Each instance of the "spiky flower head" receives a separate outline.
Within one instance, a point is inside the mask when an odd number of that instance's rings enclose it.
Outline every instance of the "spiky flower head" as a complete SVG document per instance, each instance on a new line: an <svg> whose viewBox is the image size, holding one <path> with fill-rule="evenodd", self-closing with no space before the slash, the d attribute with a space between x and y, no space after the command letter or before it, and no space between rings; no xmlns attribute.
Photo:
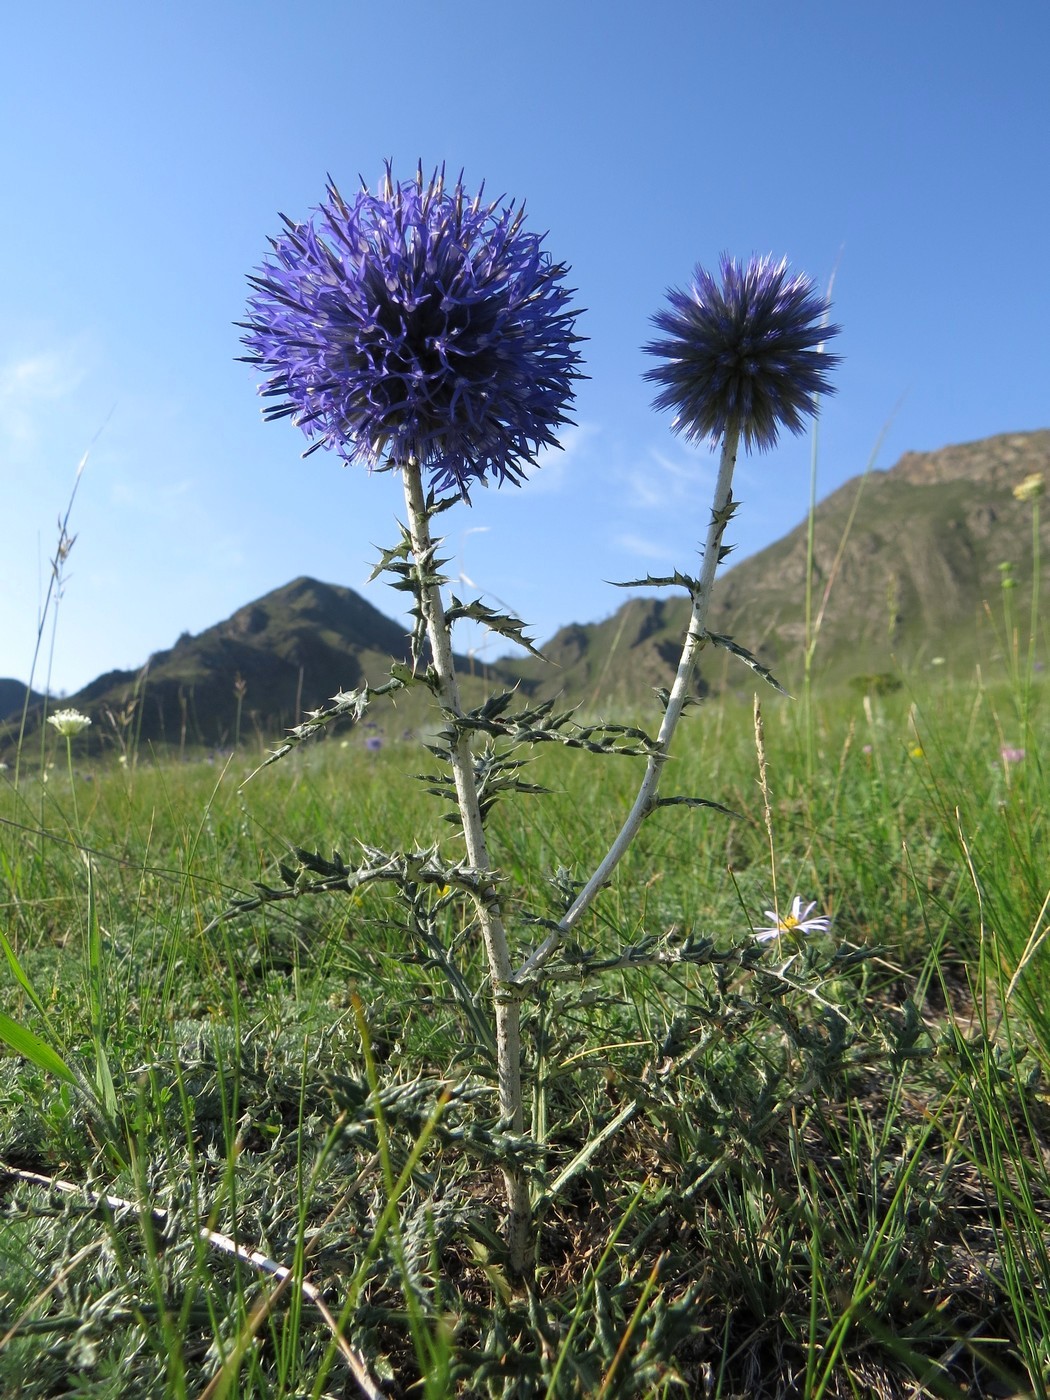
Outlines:
<svg viewBox="0 0 1050 1400"><path fill-rule="evenodd" d="M743 266L725 254L721 260L721 282L699 265L687 291L669 289L670 308L657 313L652 321L667 338L646 344L645 351L661 358L663 364L646 372L646 378L664 386L653 406L675 411L674 429L693 439L709 438L716 446L733 424L738 426L747 448L767 449L775 445L781 424L797 434L803 430L806 417L815 413L817 395L834 391L826 375L840 357L823 352L823 343L840 330L827 322L829 304L805 275L789 277L787 262L755 257Z"/></svg>
<svg viewBox="0 0 1050 1400"><path fill-rule="evenodd" d="M61 736L68 738L78 734L91 725L91 721L89 717L74 709L62 709L49 716L47 722L53 726Z"/></svg>
<svg viewBox="0 0 1050 1400"><path fill-rule="evenodd" d="M260 393L277 401L263 412L268 420L290 415L316 447L333 447L347 463L399 466L412 459L429 472L432 489L466 494L470 483L520 481L540 448L558 446L554 431L567 417L580 362L565 265L552 263L540 236L524 229L524 210L467 194L461 180L446 190L443 170L425 184L421 167L414 180L395 184L389 163L378 193L363 189L347 202L330 182L326 200L304 224L284 219L286 231L271 241L272 253L252 277L245 359L268 372Z"/></svg>

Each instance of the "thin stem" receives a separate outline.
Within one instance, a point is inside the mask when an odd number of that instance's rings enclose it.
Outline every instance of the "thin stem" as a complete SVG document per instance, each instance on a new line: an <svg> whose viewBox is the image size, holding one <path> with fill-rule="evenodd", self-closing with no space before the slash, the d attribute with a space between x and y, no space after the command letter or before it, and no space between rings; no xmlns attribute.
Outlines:
<svg viewBox="0 0 1050 1400"><path fill-rule="evenodd" d="M812 667L815 650L815 637L813 625L813 600L815 541L815 521L817 501L817 480L819 415L814 420L812 434L809 507L807 521L805 592L805 633L803 699L806 747L807 791L811 791L815 762L815 741L812 706Z"/></svg>
<svg viewBox="0 0 1050 1400"><path fill-rule="evenodd" d="M677 671L657 738L657 750L648 757L645 773L633 806L612 846L559 924L517 971L513 981L525 983L542 968L554 954L565 936L589 907L630 845L645 819L656 806L662 769L668 759L672 739L687 698L697 656L707 639L706 620L725 527L733 514L732 485L740 433L739 425L731 425L724 438L709 527L703 550L702 568L692 600L691 616Z"/></svg>
<svg viewBox="0 0 1050 1400"><path fill-rule="evenodd" d="M1032 501L1032 578L1030 608L1029 643L1025 681L1022 726L1022 747L1028 747L1032 694L1034 682L1037 644L1040 573L1040 518L1039 499L1037 495Z"/></svg>
<svg viewBox="0 0 1050 1400"><path fill-rule="evenodd" d="M55 557L51 562L51 573L44 602L39 614L36 638L21 716L15 752L14 787L18 789L23 745L27 724L31 695L48 615L54 595L56 612L62 592L62 575L65 562L76 538L67 532L73 506L88 456L86 451L78 465L65 513L59 522L59 535ZM43 773L45 758L44 734L50 690L51 666L49 659L48 675L44 696L40 723L41 731L41 770ZM55 632L55 620L53 617L51 651L53 656Z"/></svg>
<svg viewBox="0 0 1050 1400"><path fill-rule="evenodd" d="M80 825L75 775L72 761L71 746L71 738L68 734L64 737L67 753L67 765L74 817L74 823L78 842L83 845L83 836Z"/></svg>
<svg viewBox="0 0 1050 1400"><path fill-rule="evenodd" d="M783 927L778 898L776 852L772 816L772 810L768 778L768 767L765 744L763 719L759 697L757 691L754 696L753 716L754 720L754 733L759 776L759 784L763 801L763 811L770 857L770 866L773 897L773 911L777 929L777 947L780 948L780 934Z"/></svg>
<svg viewBox="0 0 1050 1400"><path fill-rule="evenodd" d="M816 632L813 625L813 575L815 548L815 520L817 500L817 481L819 429L819 396L816 396L812 436L809 507L807 521L806 571L805 582L805 647L804 651L803 708L806 736L807 790L811 790L815 758L815 739L812 709L812 665L816 642ZM841 255L841 251L828 282L825 307L822 323L827 326L831 298ZM822 353L825 347L823 341L819 348Z"/></svg>
<svg viewBox="0 0 1050 1400"><path fill-rule="evenodd" d="M520 1003L513 985L513 970L495 882L487 884L477 898L477 910L493 988L501 1116L516 1136L524 1133L520 1037ZM451 635L438 585L426 581L434 549L418 463L410 460L402 466L410 539L420 578L420 598L442 707L457 718L463 715L452 651ZM470 866L481 874L491 873L468 733L460 730L450 748L450 760ZM531 1211L527 1183L519 1168L507 1164L503 1170L509 1213L507 1232L512 1272L520 1276L525 1273L525 1257L531 1231Z"/></svg>

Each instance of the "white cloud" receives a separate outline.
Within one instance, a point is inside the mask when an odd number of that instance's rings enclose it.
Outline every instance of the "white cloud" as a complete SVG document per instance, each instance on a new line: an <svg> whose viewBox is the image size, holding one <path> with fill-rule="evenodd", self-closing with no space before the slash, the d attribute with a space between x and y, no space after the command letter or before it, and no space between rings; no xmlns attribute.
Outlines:
<svg viewBox="0 0 1050 1400"><path fill-rule="evenodd" d="M529 495L555 494L562 491L566 484L566 474L570 465L585 455L587 446L602 430L595 424L583 423L567 427L560 437L561 449L552 448L542 449L538 455L538 467L529 473Z"/></svg>
<svg viewBox="0 0 1050 1400"><path fill-rule="evenodd" d="M615 538L615 544L627 552L637 557L658 561L667 561L673 559L673 552L669 550L666 543L631 533L620 533Z"/></svg>
<svg viewBox="0 0 1050 1400"><path fill-rule="evenodd" d="M86 377L88 356L86 344L81 338L55 348L16 358L0 365L0 436L10 444L24 447L36 442L49 423L53 405L74 394Z"/></svg>
<svg viewBox="0 0 1050 1400"><path fill-rule="evenodd" d="M480 591L480 587L468 574L465 566L466 554L465 541L469 536L489 533L491 529L489 525L469 527L459 532L456 558L454 562L456 573L456 581L470 587Z"/></svg>
<svg viewBox="0 0 1050 1400"><path fill-rule="evenodd" d="M708 461L694 454L684 458L673 459L657 449L650 449L650 456L663 470L671 478L693 488L698 480L703 480L708 474L707 469Z"/></svg>
<svg viewBox="0 0 1050 1400"><path fill-rule="evenodd" d="M192 501L197 484L192 478L169 479L158 479L158 473L153 469L148 475L137 478L128 473L121 477L114 476L110 486L110 502L113 507L133 511L149 517L167 517L177 503L188 498Z"/></svg>
<svg viewBox="0 0 1050 1400"><path fill-rule="evenodd" d="M644 466L630 468L624 476L631 497L631 506L643 509L665 509L692 502L708 490L713 479L711 463L697 453L673 458L657 448L649 448Z"/></svg>

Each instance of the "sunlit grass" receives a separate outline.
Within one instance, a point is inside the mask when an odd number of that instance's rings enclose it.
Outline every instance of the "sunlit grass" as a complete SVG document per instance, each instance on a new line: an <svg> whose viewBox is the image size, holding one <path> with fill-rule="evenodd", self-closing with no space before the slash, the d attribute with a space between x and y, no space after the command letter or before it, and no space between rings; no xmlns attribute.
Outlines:
<svg viewBox="0 0 1050 1400"><path fill-rule="evenodd" d="M1046 724L1038 682L1028 701L1025 759L1003 759L1018 720L1013 691L967 686L814 702L810 733L789 701L764 703L777 883L782 907L797 893L834 915L836 936L868 951L806 1004L786 997L766 1029L710 1020L712 969L641 970L551 986L525 1016L526 1053L536 1075L531 1127L546 1183L536 1295L517 1296L504 1277L499 1230L499 1136L484 1049L445 980L407 942L392 900L378 891L304 899L204 929L253 879L273 886L292 845L351 853L356 839L407 847L432 839L432 804L412 777L420 763L412 745L321 742L241 786L252 764L236 755L227 767L139 754L134 764L74 765L75 804L63 762L0 789L3 928L26 985L6 965L4 1012L69 1065L75 1084L13 1053L0 1063L0 1156L8 1167L75 1186L59 1194L9 1174L0 1240L0 1394L137 1396L354 1394L389 1375L403 1391L425 1370L428 1395L874 1395L1045 1394L1049 1372L1046 1307L1050 1204L1045 1076L1050 1058L1047 931ZM728 941L771 906L771 874L749 707L730 698L704 707L679 737L673 790L711 793L740 817L670 808L651 819L580 931L581 942L610 951L675 924ZM492 815L493 857L539 909L558 867L586 873L617 827L638 779L631 762L540 754L529 776L553 792ZM283 1282L209 1245L211 1230L290 1269ZM320 1290L329 1318L298 1288L305 1276ZM99 1207L107 1194L132 1208Z"/></svg>

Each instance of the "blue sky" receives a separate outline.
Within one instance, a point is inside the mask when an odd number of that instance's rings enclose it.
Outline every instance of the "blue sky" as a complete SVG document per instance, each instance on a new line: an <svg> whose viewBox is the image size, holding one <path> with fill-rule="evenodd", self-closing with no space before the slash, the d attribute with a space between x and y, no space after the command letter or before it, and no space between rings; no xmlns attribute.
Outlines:
<svg viewBox="0 0 1050 1400"><path fill-rule="evenodd" d="M281 211L301 218L322 199L327 172L346 188L377 179L387 156L407 176L419 158L521 201L555 259L571 263L588 345L574 428L523 490L476 491L473 504L443 516L453 568L527 619L541 641L564 623L604 618L624 600L606 581L694 566L714 478L713 458L675 438L642 378L650 316L699 263L769 251L833 289L843 363L820 424L819 494L862 470L888 418L880 467L907 451L1050 425L1050 256L1049 6L1039 0L835 3L531 0L529 5L409 0L390 6L346 0L72 4L40 0L7 10L0 69L0 465L5 525L0 553L0 676L27 677L58 530L80 458L91 444L70 523L75 536L54 638L52 687L71 691L112 667L126 668L302 573L352 587L394 616L400 599L382 582L364 588L376 546L396 541L397 481L344 468L330 453L299 460L305 441L288 423L262 424L252 369L235 361L248 272L259 263ZM741 558L781 535L806 514L811 442L788 437L775 452L741 462L735 491L744 503L730 535Z"/></svg>

